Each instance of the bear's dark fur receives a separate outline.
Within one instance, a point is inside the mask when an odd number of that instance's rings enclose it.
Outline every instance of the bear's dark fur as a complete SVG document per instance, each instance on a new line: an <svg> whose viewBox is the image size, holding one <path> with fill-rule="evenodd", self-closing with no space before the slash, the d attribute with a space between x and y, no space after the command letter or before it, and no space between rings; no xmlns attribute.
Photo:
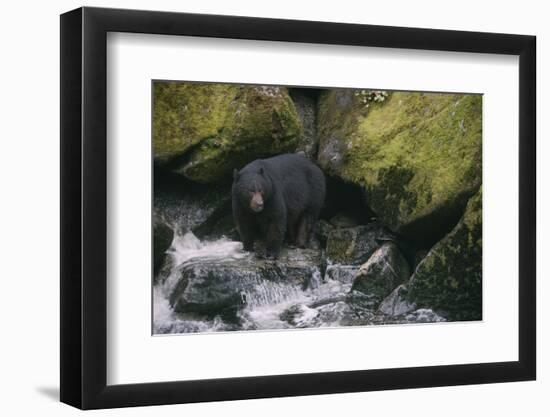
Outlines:
<svg viewBox="0 0 550 417"><path fill-rule="evenodd" d="M235 170L232 191L232 204L234 221L246 251L253 251L255 240L262 240L265 245L267 258L277 258L286 236L289 244L304 248L311 239L320 212L324 204L326 188L324 175L321 170L303 154L285 154L266 159L260 159L252 162L239 171Z"/></svg>

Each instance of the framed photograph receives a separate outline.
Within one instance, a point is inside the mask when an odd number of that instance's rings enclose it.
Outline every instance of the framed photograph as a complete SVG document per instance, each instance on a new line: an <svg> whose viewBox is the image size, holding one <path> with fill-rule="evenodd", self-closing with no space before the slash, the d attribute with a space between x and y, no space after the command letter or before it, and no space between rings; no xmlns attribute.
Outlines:
<svg viewBox="0 0 550 417"><path fill-rule="evenodd" d="M61 401L85 409L533 380L536 376L535 194L535 37L531 36L83 7L61 15Z"/></svg>

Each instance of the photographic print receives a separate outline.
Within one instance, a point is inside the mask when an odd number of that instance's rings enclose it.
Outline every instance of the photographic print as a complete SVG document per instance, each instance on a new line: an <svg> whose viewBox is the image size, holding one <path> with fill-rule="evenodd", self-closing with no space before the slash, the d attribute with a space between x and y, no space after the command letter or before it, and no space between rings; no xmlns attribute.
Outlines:
<svg viewBox="0 0 550 417"><path fill-rule="evenodd" d="M291 329L482 320L482 95L476 94L256 85L154 80L152 84L153 218L152 283L153 305L152 334L166 334Z"/></svg>

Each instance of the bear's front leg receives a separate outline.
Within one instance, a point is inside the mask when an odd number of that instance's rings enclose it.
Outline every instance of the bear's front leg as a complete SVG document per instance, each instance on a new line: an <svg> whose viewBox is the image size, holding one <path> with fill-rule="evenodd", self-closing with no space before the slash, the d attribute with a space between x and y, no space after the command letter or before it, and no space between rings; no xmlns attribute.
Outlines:
<svg viewBox="0 0 550 417"><path fill-rule="evenodd" d="M243 244L243 248L245 251L252 252L254 249L255 233L255 229L251 222L244 219L242 219L239 221L235 220L236 226L242 242Z"/></svg>
<svg viewBox="0 0 550 417"><path fill-rule="evenodd" d="M252 252L254 249L254 239L250 238L243 238L242 240L243 246L243 250L248 252Z"/></svg>
<svg viewBox="0 0 550 417"><path fill-rule="evenodd" d="M266 248L266 258L271 259L278 259L284 240L286 228L284 222L275 222L270 224L267 230L267 234L265 242Z"/></svg>

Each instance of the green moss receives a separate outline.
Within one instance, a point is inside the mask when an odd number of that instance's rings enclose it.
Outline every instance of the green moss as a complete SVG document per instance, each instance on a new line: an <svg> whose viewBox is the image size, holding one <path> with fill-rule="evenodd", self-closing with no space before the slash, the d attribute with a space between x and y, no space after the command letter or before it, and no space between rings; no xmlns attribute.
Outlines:
<svg viewBox="0 0 550 417"><path fill-rule="evenodd" d="M180 169L184 175L193 180L206 183L216 181L229 174L235 168L239 168L255 159L281 153L294 151L298 145L302 135L302 127L299 117L286 89L273 87L269 90L248 87L242 88L225 123L224 128L217 137L208 139L204 141L190 153L188 163Z"/></svg>
<svg viewBox="0 0 550 417"><path fill-rule="evenodd" d="M366 262L379 246L378 239L385 235L385 231L378 223L370 223L366 225L343 228L332 228L327 236L326 253L327 257L331 263L347 265L360 265Z"/></svg>
<svg viewBox="0 0 550 417"><path fill-rule="evenodd" d="M160 163L167 162L183 154L194 145L207 138L216 137L226 121L230 104L235 98L237 91L235 86L223 84L210 84L171 82L154 82L153 87L153 123L152 130L155 161Z"/></svg>
<svg viewBox="0 0 550 417"><path fill-rule="evenodd" d="M418 266L409 284L408 299L422 306L443 310L448 313L449 318L453 320L478 320L482 318L482 195L481 188L478 193L470 199L463 217L456 227L443 239L434 246Z"/></svg>
<svg viewBox="0 0 550 417"><path fill-rule="evenodd" d="M256 87L221 84L209 84L160 82L154 84L153 137L155 162L169 166L173 171L180 173L197 182L207 183L223 179L234 168L238 168L259 157L265 157L275 154L294 151L302 138L303 126L286 88L272 87Z"/></svg>
<svg viewBox="0 0 550 417"><path fill-rule="evenodd" d="M393 92L384 103L372 105L367 109L354 99L342 100L344 92L334 91L325 94L319 107L320 121L319 131L321 139L319 161L325 168L344 179L364 186L370 207L391 227L397 229L457 201L456 196L466 191L472 194L481 185L481 136L482 98L478 95ZM336 149L341 155L335 159L329 149Z"/></svg>

